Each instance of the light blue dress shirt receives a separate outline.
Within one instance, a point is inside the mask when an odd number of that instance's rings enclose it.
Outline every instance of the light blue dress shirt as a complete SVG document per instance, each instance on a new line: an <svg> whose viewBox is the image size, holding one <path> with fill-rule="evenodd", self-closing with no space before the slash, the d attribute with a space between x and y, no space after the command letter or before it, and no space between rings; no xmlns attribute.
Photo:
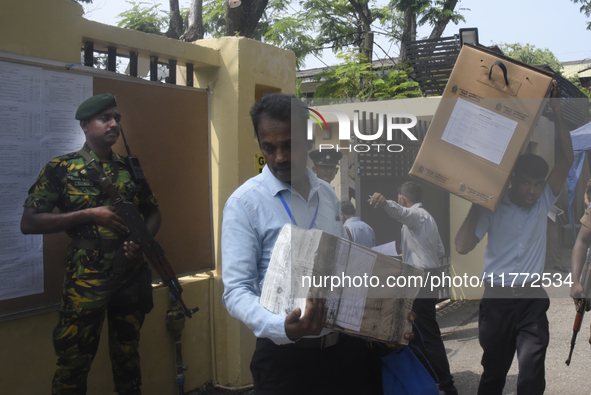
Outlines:
<svg viewBox="0 0 591 395"><path fill-rule="evenodd" d="M481 240L488 231L488 240L485 252L483 278L490 283L490 274L493 273L493 285L511 286L515 276L509 273L535 273L542 275L545 264L547 214L556 199L549 185L547 184L536 202L529 208L522 208L512 203L509 197L511 190L507 191L501 204L495 212L481 208L475 231L475 235ZM537 278L521 276L515 280L515 284L520 286L524 281L529 282ZM504 273L504 281L498 276Z"/></svg>
<svg viewBox="0 0 591 395"><path fill-rule="evenodd" d="M366 247L371 248L375 246L375 235L373 230L368 224L364 222L358 217L353 217L345 220L344 226L350 230L353 239L352 241L358 244Z"/></svg>
<svg viewBox="0 0 591 395"><path fill-rule="evenodd" d="M307 229L313 220L316 209L320 204L313 228L322 230L339 237L346 237L340 216L340 203L332 188L326 183L320 180L307 168L306 173L312 187L306 202L296 191L291 191L291 186L277 179L265 165L261 174L247 181L236 190L227 201L223 212L222 233L222 277L224 285L223 302L230 315L246 324L257 337L270 339L277 344L284 344L293 342L286 335L284 327L284 317L272 313L261 306L259 302L263 283L275 242L283 226L291 222L288 213L279 197L280 192L290 209L299 226ZM326 327L321 335L331 332Z"/></svg>

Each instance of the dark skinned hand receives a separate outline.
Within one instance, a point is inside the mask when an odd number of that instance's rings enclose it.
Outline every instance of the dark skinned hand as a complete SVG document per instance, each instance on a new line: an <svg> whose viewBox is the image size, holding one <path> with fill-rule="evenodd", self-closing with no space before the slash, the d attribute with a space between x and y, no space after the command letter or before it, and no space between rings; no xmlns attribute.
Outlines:
<svg viewBox="0 0 591 395"><path fill-rule="evenodd" d="M561 109L559 101L560 93L560 92L557 81L556 80L552 80L552 89L550 95L550 105L555 112L560 110Z"/></svg>
<svg viewBox="0 0 591 395"><path fill-rule="evenodd" d="M368 200L368 203L375 208L379 208L385 206L387 203L385 197L379 193L375 192Z"/></svg>
<svg viewBox="0 0 591 395"><path fill-rule="evenodd" d="M306 308L303 316L300 308L297 308L286 317L284 326L286 334L290 339L295 341L304 336L316 336L320 334L326 321L327 313L328 309L320 290L314 287L306 296Z"/></svg>
<svg viewBox="0 0 591 395"><path fill-rule="evenodd" d="M141 253L140 247L139 244L135 243L132 241L125 241L123 245L123 247L125 251L125 255L127 259L132 259Z"/></svg>
<svg viewBox="0 0 591 395"><path fill-rule="evenodd" d="M388 342L384 343L388 348L394 351L397 351L403 349L407 345L396 342ZM414 338L414 334L411 329L411 332L409 333L404 334L404 338L409 342ZM408 321L412 323L414 322L416 318L416 314L414 312L410 312L408 317Z"/></svg>
<svg viewBox="0 0 591 395"><path fill-rule="evenodd" d="M99 225L112 228L117 232L121 234L125 234L129 233L129 230L125 224L124 220L116 213L115 207L109 206L100 206L88 210L91 210L93 222L97 223Z"/></svg>

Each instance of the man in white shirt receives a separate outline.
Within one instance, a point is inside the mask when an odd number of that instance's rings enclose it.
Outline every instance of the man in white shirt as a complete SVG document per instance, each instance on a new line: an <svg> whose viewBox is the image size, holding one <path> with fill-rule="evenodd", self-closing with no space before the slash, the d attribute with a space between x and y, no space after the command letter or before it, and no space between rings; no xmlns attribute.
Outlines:
<svg viewBox="0 0 591 395"><path fill-rule="evenodd" d="M440 265L439 259L446 254L434 218L421 206L422 190L421 186L414 182L406 182L401 187L398 196L398 202L387 200L379 193L374 193L368 202L376 208L382 207L388 215L403 224L401 240L403 262L425 270L438 273ZM412 309L417 317L415 323L421 335L416 335L411 343L422 350L438 378L440 391L446 394L457 394L457 390L454 384L440 330L436 317L437 294L426 287L423 287L414 302Z"/></svg>

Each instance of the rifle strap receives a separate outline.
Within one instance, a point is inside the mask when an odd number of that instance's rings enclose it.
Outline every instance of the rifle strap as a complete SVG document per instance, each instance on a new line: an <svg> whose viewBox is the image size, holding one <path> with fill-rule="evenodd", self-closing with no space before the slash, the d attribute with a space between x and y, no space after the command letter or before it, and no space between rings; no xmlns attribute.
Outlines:
<svg viewBox="0 0 591 395"><path fill-rule="evenodd" d="M77 152L86 162L85 167L91 166L98 171L101 177L101 181L99 183L102 189L106 191L106 188L110 185L112 185L112 180L106 174L103 169L92 156L88 152L82 149Z"/></svg>
<svg viewBox="0 0 591 395"><path fill-rule="evenodd" d="M102 167L97 162L88 152L82 149L77 152L86 162L85 167L91 166L92 167L99 172L101 179L99 183L100 187L105 191L107 191L107 188L112 185L112 180L107 175L104 171ZM122 244L118 249L115 257L113 261L113 272L117 274L121 274L125 272L127 259L124 254L125 254ZM115 174L117 174L117 168L115 168Z"/></svg>

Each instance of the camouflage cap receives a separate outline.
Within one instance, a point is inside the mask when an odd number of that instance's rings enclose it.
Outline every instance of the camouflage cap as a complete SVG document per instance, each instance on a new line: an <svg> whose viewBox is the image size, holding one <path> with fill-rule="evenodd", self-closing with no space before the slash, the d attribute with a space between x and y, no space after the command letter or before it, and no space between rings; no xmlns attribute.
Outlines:
<svg viewBox="0 0 591 395"><path fill-rule="evenodd" d="M320 150L315 150L310 152L309 155L310 158L316 166L335 166L339 164L339 160L342 158L343 154L335 149L324 149Z"/></svg>
<svg viewBox="0 0 591 395"><path fill-rule="evenodd" d="M94 95L83 102L78 108L75 115L75 120L83 120L91 118L95 116L105 110L112 107L117 106L117 104L114 95L110 93L106 93L104 94Z"/></svg>

